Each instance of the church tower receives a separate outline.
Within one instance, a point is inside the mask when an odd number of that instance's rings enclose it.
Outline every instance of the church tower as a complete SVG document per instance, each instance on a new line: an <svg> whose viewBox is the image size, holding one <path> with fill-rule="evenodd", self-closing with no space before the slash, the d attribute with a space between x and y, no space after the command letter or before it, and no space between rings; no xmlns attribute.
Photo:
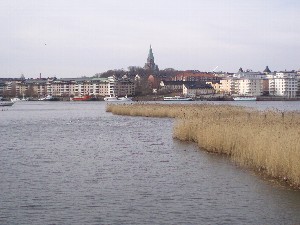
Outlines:
<svg viewBox="0 0 300 225"><path fill-rule="evenodd" d="M151 45L150 44L149 54L148 52L147 62L144 67L144 69L149 70L150 70L155 73L159 71L158 67L155 63L154 61L154 57Z"/></svg>

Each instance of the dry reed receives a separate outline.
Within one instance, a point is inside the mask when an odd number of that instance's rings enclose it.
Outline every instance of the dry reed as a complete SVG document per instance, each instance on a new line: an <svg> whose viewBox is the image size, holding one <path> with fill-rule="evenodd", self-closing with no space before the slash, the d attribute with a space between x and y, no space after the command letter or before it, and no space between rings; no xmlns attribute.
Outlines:
<svg viewBox="0 0 300 225"><path fill-rule="evenodd" d="M202 104L156 104L139 103L139 104L107 105L107 111L115 114L135 116L160 117L167 117L176 118L176 120L173 132L173 137L183 141L193 141L197 143L200 148L210 152L225 154L229 155L237 162L242 165L250 167L263 172L270 176L284 180L293 186L300 187L300 113L296 111L294 112L283 112L274 110L264 111L260 111L243 107L224 105Z"/></svg>

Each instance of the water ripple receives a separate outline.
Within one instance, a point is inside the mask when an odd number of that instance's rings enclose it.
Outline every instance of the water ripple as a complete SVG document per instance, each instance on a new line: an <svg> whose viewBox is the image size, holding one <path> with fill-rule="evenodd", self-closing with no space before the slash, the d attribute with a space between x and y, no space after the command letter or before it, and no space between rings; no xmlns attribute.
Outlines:
<svg viewBox="0 0 300 225"><path fill-rule="evenodd" d="M168 119L115 116L105 112L105 104L97 102L85 103L32 103L14 106L10 111L1 112L0 119L1 130L0 171L0 224L300 224L300 193L275 187L248 172L237 167L225 157L199 151L197 146L173 140L172 135L173 119Z"/></svg>

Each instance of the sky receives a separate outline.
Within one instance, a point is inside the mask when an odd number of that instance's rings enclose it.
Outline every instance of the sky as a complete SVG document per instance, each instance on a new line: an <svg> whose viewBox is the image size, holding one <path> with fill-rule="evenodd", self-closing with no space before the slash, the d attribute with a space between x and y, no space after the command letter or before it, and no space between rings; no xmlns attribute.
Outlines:
<svg viewBox="0 0 300 225"><path fill-rule="evenodd" d="M0 0L0 78L6 77L19 78L22 74L27 78L37 78L41 72L43 78L54 76L61 78L89 76L112 69L126 69L130 66L138 66L143 67L146 62L150 45L152 46L155 62L160 69L171 68L179 70L189 70L212 71L217 67L215 71L236 72L240 67L257 71L263 71L267 64L272 71L289 70L298 70L300 66L300 1L295 0L143 0Z"/></svg>

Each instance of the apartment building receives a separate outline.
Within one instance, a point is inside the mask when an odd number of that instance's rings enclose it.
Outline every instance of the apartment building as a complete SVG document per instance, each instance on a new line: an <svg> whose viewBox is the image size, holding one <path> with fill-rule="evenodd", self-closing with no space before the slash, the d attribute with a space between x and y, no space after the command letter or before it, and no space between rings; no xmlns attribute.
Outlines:
<svg viewBox="0 0 300 225"><path fill-rule="evenodd" d="M248 96L261 96L263 93L263 79L245 78L241 78L236 80L237 81L236 86L236 91L237 95Z"/></svg>
<svg viewBox="0 0 300 225"><path fill-rule="evenodd" d="M294 71L290 72L276 72L273 76L269 76L269 85L270 95L280 96L289 97L296 97L297 95L298 90L299 86L299 76Z"/></svg>
<svg viewBox="0 0 300 225"><path fill-rule="evenodd" d="M234 74L230 77L228 77L221 79L220 84L220 92L224 94L234 95L253 96L259 96L263 94L264 88L264 80L266 79L266 75L259 72L254 72L250 71L244 72L240 69L239 73Z"/></svg>
<svg viewBox="0 0 300 225"><path fill-rule="evenodd" d="M211 84L207 84L204 80L203 82L198 82L190 83L190 82L183 84L183 95L186 96L194 97L204 95L210 95L215 93L215 91Z"/></svg>
<svg viewBox="0 0 300 225"><path fill-rule="evenodd" d="M120 79L115 78L117 77L112 76L110 77L108 77L108 93L105 95L116 96L124 96L126 95L131 96L135 94L135 83L133 82L129 79L126 76Z"/></svg>
<svg viewBox="0 0 300 225"><path fill-rule="evenodd" d="M238 86L238 78L228 77L227 77L220 80L220 93L222 93L226 95L235 95L237 94Z"/></svg>
<svg viewBox="0 0 300 225"><path fill-rule="evenodd" d="M115 77L110 77L108 78L67 78L59 79L55 78L41 79L28 79L24 80L16 79L18 80L11 79L1 80L1 95L8 95L12 97L16 96L20 96L24 95L28 97L38 97L50 95L56 97L68 97L89 95L98 96L105 96L114 95L123 96L127 95L131 96L135 94L135 84L130 80L126 78L118 79Z"/></svg>

